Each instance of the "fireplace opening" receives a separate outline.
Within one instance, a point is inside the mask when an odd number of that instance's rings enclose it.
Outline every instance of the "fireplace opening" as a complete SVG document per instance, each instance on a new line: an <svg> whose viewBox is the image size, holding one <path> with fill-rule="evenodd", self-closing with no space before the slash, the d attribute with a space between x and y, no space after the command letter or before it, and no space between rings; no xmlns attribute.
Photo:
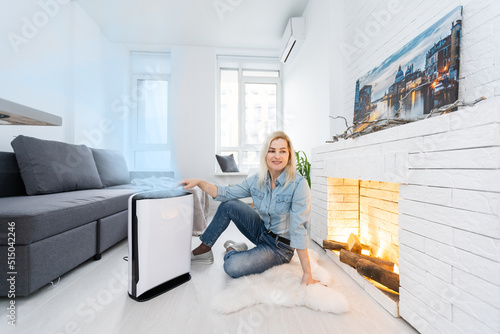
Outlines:
<svg viewBox="0 0 500 334"><path fill-rule="evenodd" d="M328 239L323 241L323 246L337 254L340 262L347 264L367 280L397 303L399 299L399 274L398 263L399 255L398 232L398 214L399 184L379 181L327 177L328 196L327 208L328 214Z"/></svg>

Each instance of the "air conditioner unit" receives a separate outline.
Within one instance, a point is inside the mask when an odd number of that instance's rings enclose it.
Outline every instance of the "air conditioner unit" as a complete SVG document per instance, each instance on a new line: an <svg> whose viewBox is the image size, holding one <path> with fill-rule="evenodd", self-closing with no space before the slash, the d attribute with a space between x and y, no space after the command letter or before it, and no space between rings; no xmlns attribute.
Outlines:
<svg viewBox="0 0 500 334"><path fill-rule="evenodd" d="M293 17L289 19L289 20L285 29L282 40L282 44L280 56L280 62L285 63L290 62L296 55L302 43L305 38L305 19L302 17Z"/></svg>

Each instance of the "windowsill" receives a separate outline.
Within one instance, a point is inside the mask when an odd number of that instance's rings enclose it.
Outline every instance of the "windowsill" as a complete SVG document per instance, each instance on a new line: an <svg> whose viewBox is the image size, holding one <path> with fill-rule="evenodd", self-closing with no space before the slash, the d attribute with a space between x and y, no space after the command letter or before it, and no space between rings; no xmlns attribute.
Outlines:
<svg viewBox="0 0 500 334"><path fill-rule="evenodd" d="M214 176L248 176L248 172L216 172L215 171Z"/></svg>

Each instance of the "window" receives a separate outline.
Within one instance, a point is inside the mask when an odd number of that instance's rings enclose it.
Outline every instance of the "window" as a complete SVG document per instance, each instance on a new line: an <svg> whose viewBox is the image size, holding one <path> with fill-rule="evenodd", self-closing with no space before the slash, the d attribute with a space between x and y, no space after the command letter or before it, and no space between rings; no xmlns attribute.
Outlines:
<svg viewBox="0 0 500 334"><path fill-rule="evenodd" d="M129 152L129 160L132 164L132 170L167 170L171 169L170 162L169 101L170 80L169 71L169 55L164 53L152 53L138 52L132 54L132 84L131 97L133 102L134 110L128 122L128 130L130 135Z"/></svg>
<svg viewBox="0 0 500 334"><path fill-rule="evenodd" d="M138 98L137 109L137 127L136 131L137 137L136 143L149 145L162 144L168 144L168 85L168 78L155 79L144 77L136 77L136 82Z"/></svg>
<svg viewBox="0 0 500 334"><path fill-rule="evenodd" d="M279 65L265 66L258 64L245 68L241 63L232 66L219 66L219 97L218 120L217 153L223 155L233 154L238 165L240 171L245 172L252 168L258 168L261 145L268 133L283 129L283 121L281 103L281 82L279 69L272 69Z"/></svg>

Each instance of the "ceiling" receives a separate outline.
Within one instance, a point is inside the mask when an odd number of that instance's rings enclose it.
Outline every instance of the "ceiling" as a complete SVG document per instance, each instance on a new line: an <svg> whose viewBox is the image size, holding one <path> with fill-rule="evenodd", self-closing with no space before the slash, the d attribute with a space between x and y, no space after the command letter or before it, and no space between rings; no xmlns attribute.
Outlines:
<svg viewBox="0 0 500 334"><path fill-rule="evenodd" d="M188 45L242 48L273 49L279 48L282 35L289 17L301 16L309 0L127 0L76 0L80 5L97 23L101 28L104 35L111 41L116 42L173 45Z"/></svg>

